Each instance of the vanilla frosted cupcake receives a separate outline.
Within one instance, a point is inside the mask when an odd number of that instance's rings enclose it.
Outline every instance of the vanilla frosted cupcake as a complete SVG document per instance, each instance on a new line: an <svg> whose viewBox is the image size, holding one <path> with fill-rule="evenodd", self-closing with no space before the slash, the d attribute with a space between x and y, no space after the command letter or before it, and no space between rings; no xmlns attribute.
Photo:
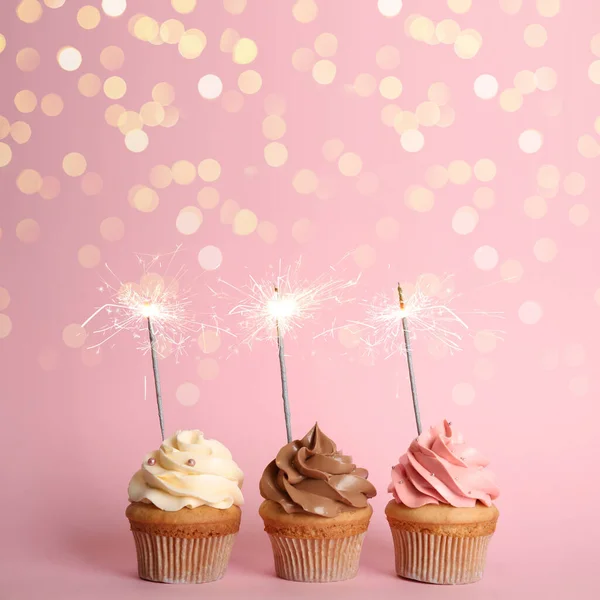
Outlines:
<svg viewBox="0 0 600 600"><path fill-rule="evenodd" d="M260 492L264 499L259 511L272 544L276 574L283 579L306 582L326 582L350 579L356 575L363 541L373 511L367 500L376 495L376 490L367 479L368 473L365 469L357 468L350 457L338 451L334 442L321 432L317 423L303 439L294 441L284 446L265 470L260 481Z"/></svg>
<svg viewBox="0 0 600 600"><path fill-rule="evenodd" d="M126 512L136 544L139 577L151 581L170 583L202 583L219 579L224 575L241 519L243 473L234 461L228 449L218 441L206 439L199 430L184 430L163 441L160 448L146 456L140 470L135 473L129 484L129 505Z"/></svg>
<svg viewBox="0 0 600 600"><path fill-rule="evenodd" d="M412 442L407 453L400 458L399 464L392 468L392 481L388 489L395 498L385 507L394 542L397 574L402 577L430 583L447 584L471 583L483 577L488 543L494 533L499 512L492 502L500 493L488 468L489 461L476 450L466 444L460 434L454 433L449 422L445 421L441 425L424 432Z"/></svg>

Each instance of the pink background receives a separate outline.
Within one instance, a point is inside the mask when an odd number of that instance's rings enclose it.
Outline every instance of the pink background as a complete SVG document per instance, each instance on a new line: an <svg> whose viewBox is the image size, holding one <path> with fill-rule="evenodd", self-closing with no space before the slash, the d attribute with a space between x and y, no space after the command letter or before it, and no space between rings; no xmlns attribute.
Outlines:
<svg viewBox="0 0 600 600"><path fill-rule="evenodd" d="M383 514L389 470L415 433L403 358L369 361L343 335L313 342L312 336L332 322L364 317L358 301L307 325L287 346L294 433L301 437L316 420L341 448L367 469L379 492L358 578L316 590L327 595L430 598L597 597L598 383L596 372L600 282L597 265L599 230L597 215L599 138L600 5L592 1L496 0L406 2L397 16L384 17L375 0L319 0L315 3L289 0L204 0L188 15L176 11L187 2L129 0L123 16L107 17L99 0L86 2L100 9L98 26L84 30L76 18L84 0L25 0L15 14L16 0L3 0L0 9L0 327L3 463L0 595L3 599L123 597L308 597L315 589L274 579L269 544L257 515L259 474L285 440L275 347L266 343L230 356L227 342L208 354L194 341L178 364L171 356L161 362L167 430L198 428L225 443L246 473L244 522L226 579L205 589L153 585L137 580L133 545L124 516L127 483L145 453L160 444L152 395L144 404L143 379L151 364L125 335L96 355L73 328L106 299L97 291L106 262L125 280L140 277L134 252L166 253L180 243L196 312L226 313L227 303L208 294L221 278L242 286L249 272L260 276L281 258L288 264L302 255L304 276L314 278L350 251L342 267L347 278L363 273L355 297L365 299L422 275L453 273L459 307L504 312L504 320L475 318L458 354L450 356L420 338L415 341L415 359L424 425L449 417L472 443L490 456L502 490L499 527L490 549L485 580L467 588L437 588L395 579L391 539ZM161 81L174 87L170 127L143 125L150 144L140 153L129 151L119 128L106 123L105 112L114 103L137 113ZM139 40L130 19L141 12L160 24L172 18L204 32L208 43L199 58L183 58L175 44ZM219 179L156 187L156 166L189 160L196 168L207 157L220 162ZM228 27L257 43L258 55L251 64L239 65L221 37ZM276 168L265 163L265 148L283 119L287 162ZM101 88L82 95L81 75L89 86L115 75L126 81L126 95L110 100ZM208 73L220 77L224 92L212 101L199 95L198 80ZM75 46L84 58L76 71L63 70L55 57L62 46ZM196 258L205 246L216 246L223 255L219 269L206 272ZM72 177L63 170L63 158L74 151L86 157L87 174ZM251 95L238 90L238 76L249 68L261 74L261 88ZM110 44L123 49L124 63L114 72L104 67L99 55ZM332 83L320 84L313 78L313 65L323 58L337 67ZM177 217L186 206L200 207L204 220L193 234L180 232L195 218ZM486 100L474 81L485 73L498 80L498 95ZM379 81L392 75L403 83L399 98L382 98ZM218 205L209 209L204 191L206 185L218 190ZM200 395L195 405L182 405L182 388ZM32 113L23 105L22 89L38 98ZM334 34L338 45L317 43L318 57L314 41L323 33ZM334 139L350 154L338 163ZM503 343L484 333L490 329L503 329ZM411 148L418 125L425 146ZM149 212L142 211L144 194L154 200Z"/></svg>

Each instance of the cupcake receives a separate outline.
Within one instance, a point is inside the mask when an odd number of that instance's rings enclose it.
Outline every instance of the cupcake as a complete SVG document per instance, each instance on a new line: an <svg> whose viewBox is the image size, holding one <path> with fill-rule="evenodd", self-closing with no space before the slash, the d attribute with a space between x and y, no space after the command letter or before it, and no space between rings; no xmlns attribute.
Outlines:
<svg viewBox="0 0 600 600"><path fill-rule="evenodd" d="M334 582L352 578L357 574L362 543L373 511L367 500L376 495L376 490L367 479L368 473L365 469L357 468L351 457L338 452L334 442L321 432L316 423L303 439L294 441L284 446L265 470L260 481L260 493L265 500L259 510L272 545L276 575L284 579L302 582Z"/></svg>
<svg viewBox="0 0 600 600"><path fill-rule="evenodd" d="M394 496L385 510L392 533L395 551L395 567L398 576L428 583L443 584L463 584L477 581L483 577L488 544L495 530L499 512L492 502L499 494L493 475L487 468L489 461L476 450L467 445L460 434L454 433L449 422L445 421L439 426L430 428L412 442L407 453L400 458L399 464L392 468L392 481L388 489Z"/></svg>
<svg viewBox="0 0 600 600"><path fill-rule="evenodd" d="M167 583L202 583L218 580L224 575L241 519L243 473L234 461L228 449L218 441L203 438L203 433L197 430L183 430L162 442L160 449L145 456L141 469L135 473L130 482L128 491L130 504L126 511L136 545L139 577L146 580Z"/></svg>

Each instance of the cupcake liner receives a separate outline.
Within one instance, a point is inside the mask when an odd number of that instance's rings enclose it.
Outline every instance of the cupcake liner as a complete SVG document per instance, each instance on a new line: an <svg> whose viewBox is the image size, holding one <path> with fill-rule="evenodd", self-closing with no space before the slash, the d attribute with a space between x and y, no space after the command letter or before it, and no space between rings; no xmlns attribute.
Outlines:
<svg viewBox="0 0 600 600"><path fill-rule="evenodd" d="M132 531L134 537L137 553L139 577L146 580L165 583L204 583L218 580L223 577L230 557L236 534L218 536L191 538L184 538L161 536L141 531Z"/></svg>
<svg viewBox="0 0 600 600"><path fill-rule="evenodd" d="M409 531L391 527L395 551L395 562L396 572L398 576L423 582L437 584L465 584L475 582L482 578L485 567L487 548L492 535L469 537L459 537L448 535L439 535L416 531Z"/></svg>
<svg viewBox="0 0 600 600"><path fill-rule="evenodd" d="M299 582L330 582L346 580L355 577L358 571L360 555L365 532L356 535L340 538L319 539L286 537L269 534L273 551L276 575L284 579Z"/></svg>

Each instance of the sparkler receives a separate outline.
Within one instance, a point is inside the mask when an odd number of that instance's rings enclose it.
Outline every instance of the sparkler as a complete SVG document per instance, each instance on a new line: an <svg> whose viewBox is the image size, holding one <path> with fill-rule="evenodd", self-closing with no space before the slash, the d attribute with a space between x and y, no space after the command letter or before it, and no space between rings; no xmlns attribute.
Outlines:
<svg viewBox="0 0 600 600"><path fill-rule="evenodd" d="M357 284L358 279L347 281L327 276L323 276L312 282L299 279L298 274L301 263L299 260L294 267L283 270L280 262L278 275L259 280L251 276L249 284L242 290L225 281L220 281L243 297L230 311L229 315L239 316L239 327L245 335L241 342L251 348L255 342L264 341L277 342L286 429L288 443L292 441L292 434L285 355L284 338L289 335L294 336L304 325L308 321L315 319L318 312L329 302L340 304L349 300L343 298L344 291Z"/></svg>
<svg viewBox="0 0 600 600"><path fill-rule="evenodd" d="M189 313L191 298L179 289L179 282L186 270L181 267L173 277L167 277L174 257L182 246L178 246L175 251L165 256L170 257L163 276L150 271L156 266L162 267L163 255L137 255L138 260L144 272L139 283L123 283L106 264L106 268L117 283L116 286L106 281L99 291L109 291L113 300L96 309L83 323L82 328L101 315L108 315L108 321L93 332L102 338L89 348L98 348L107 343L120 333L127 331L139 342L138 349L151 354L153 374L161 435L164 441L164 420L161 385L158 359L173 351L177 357L183 351L192 334L210 328L230 334L230 332L219 327L219 322L213 313L213 324L197 323Z"/></svg>

